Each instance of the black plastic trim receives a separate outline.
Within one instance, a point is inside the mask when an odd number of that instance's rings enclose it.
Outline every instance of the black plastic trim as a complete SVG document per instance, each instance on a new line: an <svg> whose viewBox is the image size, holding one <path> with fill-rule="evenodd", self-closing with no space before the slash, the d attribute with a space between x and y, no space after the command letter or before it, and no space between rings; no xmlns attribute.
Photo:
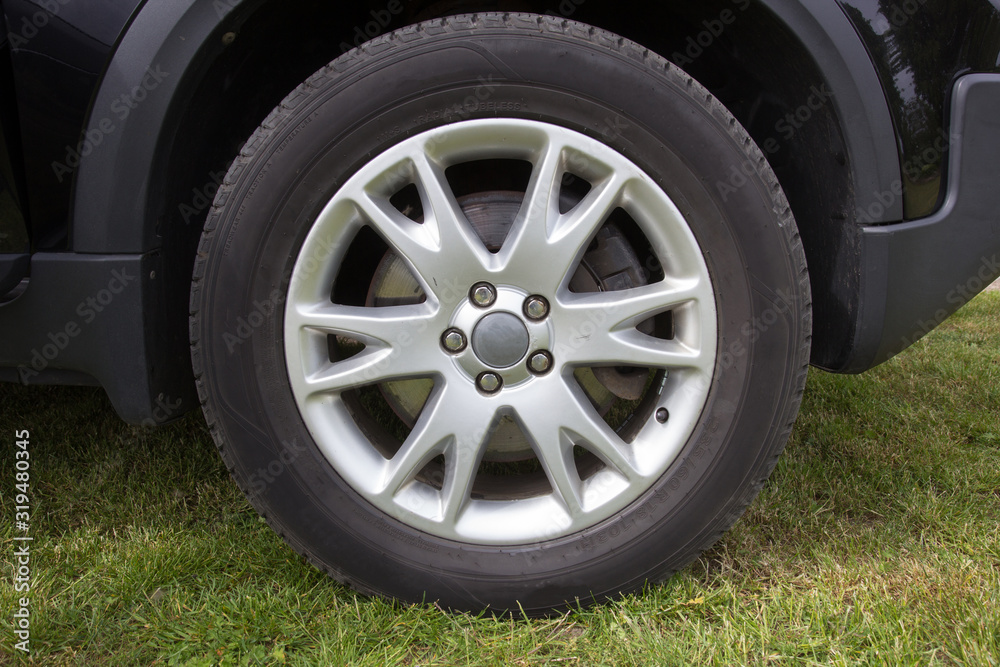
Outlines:
<svg viewBox="0 0 1000 667"><path fill-rule="evenodd" d="M37 253L31 258L31 281L17 298L0 306L0 339L5 343L0 350L0 379L30 384L90 384L88 376L104 387L120 417L131 423L166 422L197 405L186 345L163 337L164 323L160 321L163 299L158 273L162 273L160 253L141 255L83 255L67 253Z"/></svg>
<svg viewBox="0 0 1000 667"><path fill-rule="evenodd" d="M158 247L156 220L147 220L147 205L151 189L157 185L150 182L161 136L172 132L165 122L172 104L183 101L188 89L183 85L187 77L197 77L212 36L241 1L179 0L175 2L147 2L138 13L118 47L96 94L87 127L97 131L108 109L112 109L124 93L145 88L148 92L123 121L116 123L116 131L107 135L101 148L81 163L74 199L73 249L78 252L113 253L143 253Z"/></svg>
<svg viewBox="0 0 1000 667"><path fill-rule="evenodd" d="M828 370L859 373L888 360L923 337L1000 276L1000 98L1000 74L972 74L957 80L952 97L949 180L945 202L940 212L926 219L895 225L866 227L862 231L862 299L857 335L852 349L842 365ZM901 193L901 182L891 192Z"/></svg>
<svg viewBox="0 0 1000 667"><path fill-rule="evenodd" d="M30 255L26 254L0 254L0 297L2 297L17 286L27 274L30 263Z"/></svg>

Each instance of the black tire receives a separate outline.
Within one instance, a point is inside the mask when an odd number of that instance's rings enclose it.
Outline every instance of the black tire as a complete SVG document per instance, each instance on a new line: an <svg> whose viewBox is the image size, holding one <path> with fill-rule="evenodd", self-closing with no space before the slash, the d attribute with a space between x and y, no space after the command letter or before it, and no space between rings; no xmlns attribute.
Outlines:
<svg viewBox="0 0 1000 667"><path fill-rule="evenodd" d="M412 602L433 601L458 610L523 610L530 614L600 601L663 579L692 561L732 526L764 484L791 431L805 383L811 331L810 292L804 254L789 206L766 160L737 121L703 87L665 60L620 37L579 23L531 15L484 14L449 18L413 26L377 39L337 59L290 94L253 135L233 165L209 215L195 266L191 303L192 356L204 413L223 458L253 505L296 551L334 578L363 592ZM641 168L676 205L698 243L714 289L717 331L714 373L703 407L677 456L645 491L621 510L571 534L524 544L487 544L442 538L386 513L344 480L308 429L293 392L285 352L285 302L296 260L313 223L345 182L376 157L422 132L463 121L504 117L551 124L597 139ZM346 256L335 250L334 276L364 274L364 248L355 244ZM742 188L723 187L734 164L749 176ZM644 259L640 241L634 256Z"/></svg>

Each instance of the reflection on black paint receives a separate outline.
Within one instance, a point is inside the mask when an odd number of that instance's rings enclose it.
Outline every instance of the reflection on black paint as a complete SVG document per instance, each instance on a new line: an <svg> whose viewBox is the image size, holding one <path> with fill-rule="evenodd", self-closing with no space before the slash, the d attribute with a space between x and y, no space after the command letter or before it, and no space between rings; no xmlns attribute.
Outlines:
<svg viewBox="0 0 1000 667"><path fill-rule="evenodd" d="M1000 12L983 0L840 0L841 5L862 37L878 70L895 123L903 162L904 210L907 219L916 219L933 214L943 201L948 133L950 93L956 78L969 72L1000 72Z"/></svg>

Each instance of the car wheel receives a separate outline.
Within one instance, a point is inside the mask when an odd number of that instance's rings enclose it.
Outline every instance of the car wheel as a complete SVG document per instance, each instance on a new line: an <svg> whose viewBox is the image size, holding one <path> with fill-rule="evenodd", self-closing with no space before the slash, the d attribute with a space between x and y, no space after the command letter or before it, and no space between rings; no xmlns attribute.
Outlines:
<svg viewBox="0 0 1000 667"><path fill-rule="evenodd" d="M811 327L808 276L795 224L773 172L743 129L704 88L666 61L619 37L578 23L531 15L485 14L428 22L382 37L338 59L297 88L265 121L232 166L207 222L196 265L192 294L192 353L205 413L221 453L251 502L290 545L335 578L367 593L467 610L523 610L530 615L606 599L668 576L707 549L740 515L769 475L792 427L804 386ZM745 177L736 188L728 177L735 166Z"/></svg>

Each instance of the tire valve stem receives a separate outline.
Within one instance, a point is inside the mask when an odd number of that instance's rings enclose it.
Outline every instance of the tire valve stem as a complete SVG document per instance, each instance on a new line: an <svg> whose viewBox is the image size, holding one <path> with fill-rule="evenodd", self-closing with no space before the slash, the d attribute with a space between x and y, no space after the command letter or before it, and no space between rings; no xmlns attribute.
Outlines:
<svg viewBox="0 0 1000 667"><path fill-rule="evenodd" d="M670 416L669 411L665 408L661 408L656 411L656 418L659 423L664 424L668 421Z"/></svg>

